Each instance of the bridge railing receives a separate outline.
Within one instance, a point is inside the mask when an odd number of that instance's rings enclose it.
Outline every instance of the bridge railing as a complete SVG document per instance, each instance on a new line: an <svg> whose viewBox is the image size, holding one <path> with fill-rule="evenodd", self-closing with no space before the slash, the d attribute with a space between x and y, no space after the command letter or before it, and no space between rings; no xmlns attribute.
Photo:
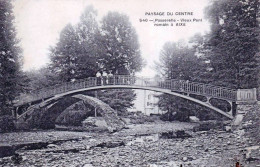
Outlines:
<svg viewBox="0 0 260 167"><path fill-rule="evenodd" d="M206 96L219 98L227 100L235 101L236 99L236 90L232 89L215 86L209 84L205 84L194 82L185 81L181 80L173 80L172 78L172 85L171 89L174 91L176 91L188 93L192 93L200 95L204 95Z"/></svg>
<svg viewBox="0 0 260 167"><path fill-rule="evenodd" d="M257 100L257 89L255 88L251 89L238 89L237 92L237 102L239 103L243 102L242 103L246 101L249 102L256 102Z"/></svg>
<svg viewBox="0 0 260 167"><path fill-rule="evenodd" d="M60 94L75 90L93 87L99 86L112 85L129 85L147 87L153 87L167 89L178 92L191 93L200 95L213 97L228 100L235 101L237 96L236 90L205 84L199 83L180 80L169 79L163 80L164 79L156 80L150 78L146 78L131 76L120 75L116 75L111 77L106 77L100 78L92 77L85 79L78 80L74 82L69 82L58 85L56 85L38 90L32 92L29 97L23 101L20 101L20 103L26 103L43 99L51 97Z"/></svg>

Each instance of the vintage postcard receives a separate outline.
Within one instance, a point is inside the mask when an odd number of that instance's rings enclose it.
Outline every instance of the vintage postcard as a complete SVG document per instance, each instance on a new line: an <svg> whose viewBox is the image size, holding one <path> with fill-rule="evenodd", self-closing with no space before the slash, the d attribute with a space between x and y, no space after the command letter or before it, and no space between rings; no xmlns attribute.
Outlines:
<svg viewBox="0 0 260 167"><path fill-rule="evenodd" d="M9 0L0 0L0 166L97 167L189 167L260 167L260 31L260 13L258 0Z"/></svg>

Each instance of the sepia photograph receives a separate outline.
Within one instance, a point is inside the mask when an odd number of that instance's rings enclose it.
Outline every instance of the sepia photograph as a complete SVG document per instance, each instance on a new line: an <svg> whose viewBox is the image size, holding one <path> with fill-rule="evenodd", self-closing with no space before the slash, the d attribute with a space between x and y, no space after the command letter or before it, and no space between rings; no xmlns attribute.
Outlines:
<svg viewBox="0 0 260 167"><path fill-rule="evenodd" d="M0 0L0 166L7 167L260 167L260 0L254 0Z"/></svg>

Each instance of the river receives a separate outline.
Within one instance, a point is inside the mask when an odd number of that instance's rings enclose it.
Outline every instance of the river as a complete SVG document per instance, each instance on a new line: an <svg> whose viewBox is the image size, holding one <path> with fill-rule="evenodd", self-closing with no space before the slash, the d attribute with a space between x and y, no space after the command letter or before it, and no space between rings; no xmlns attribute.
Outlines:
<svg viewBox="0 0 260 167"><path fill-rule="evenodd" d="M238 161L242 163L247 163L243 159L244 154L240 151L246 147L244 142L240 138L240 132L229 132L212 130L210 131L193 132L192 129L196 124L192 123L174 122L166 122L159 121L155 122L142 124L134 124L128 125L128 128L116 133L98 132L84 132L62 131L51 130L47 131L21 132L8 133L0 134L0 146L20 146L21 148L15 151L20 155L0 158L0 166L49 166L90 167L95 166L99 167L106 166L128 166L163 167L196 166L202 167L205 166L227 167L232 166ZM161 137L163 132L175 132L179 130L183 130L192 137L184 138L169 138Z"/></svg>

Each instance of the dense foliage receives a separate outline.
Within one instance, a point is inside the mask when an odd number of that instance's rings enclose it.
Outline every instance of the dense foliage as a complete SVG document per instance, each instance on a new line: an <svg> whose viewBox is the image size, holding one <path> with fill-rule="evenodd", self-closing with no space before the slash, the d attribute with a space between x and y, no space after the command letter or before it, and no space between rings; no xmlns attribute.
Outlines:
<svg viewBox="0 0 260 167"><path fill-rule="evenodd" d="M193 81L202 82L207 81L203 79L206 73L208 73L208 65L203 58L198 56L197 52L200 41L194 37L195 38L191 41L194 45L188 48L188 45L181 41L176 43L174 42L169 42L164 45L160 55L160 60L157 64L159 71L160 75L164 76L166 78L182 80L187 81ZM188 121L190 115L194 115L202 120L209 119L213 119L216 115L208 109L204 107L195 104L188 100L178 97L165 94L161 94L163 95L159 95L159 100L158 104L161 109L168 112L162 116L162 120L173 120ZM200 98L199 96L195 98Z"/></svg>
<svg viewBox="0 0 260 167"><path fill-rule="evenodd" d="M58 43L50 49L51 53L51 63L47 69L41 70L41 73L45 73L45 75L39 75L38 80L32 82L38 82L41 87L45 87L47 81L48 86L65 82L73 82L79 79L96 76L97 71L103 73L103 72L110 73L114 75L133 74L136 72L141 70L143 63L140 53L138 38L134 28L131 24L128 17L126 15L115 12L109 12L101 21L100 27L96 20L97 16L97 12L89 5L81 16L80 21L77 25L73 26L69 24L61 31ZM97 93L99 98L103 100L115 109L122 112L133 105L133 101L136 96L133 90L122 90L114 90L98 91ZM36 79L31 77L38 76L31 73L29 73L31 80ZM35 90L40 87L34 87ZM94 91L91 95L95 95ZM117 96L117 100L113 98Z"/></svg>
<svg viewBox="0 0 260 167"><path fill-rule="evenodd" d="M206 46L208 50L208 59L212 68L212 77L214 81L214 84L238 88L256 88L259 71L259 24L257 21L257 12L259 12L259 0L250 0L246 1L242 0L223 0L221 1L213 1L211 5L206 10L206 14L211 24L211 32L207 36L207 41Z"/></svg>
<svg viewBox="0 0 260 167"><path fill-rule="evenodd" d="M13 131L15 130L14 119L12 116L8 115L2 115L4 116L0 116L0 132L8 132Z"/></svg>
<svg viewBox="0 0 260 167"><path fill-rule="evenodd" d="M38 90L42 88L50 86L50 83L56 82L53 79L56 76L46 67L44 67L39 70L31 70L26 72L26 75L28 80L26 88L27 88L27 91L36 90Z"/></svg>
<svg viewBox="0 0 260 167"><path fill-rule="evenodd" d="M140 48L136 32L132 26L127 16L116 12L110 12L103 18L101 27L102 35L102 40L103 52L101 64L105 67L103 68L108 71L111 70L113 74L128 74L136 72L141 70L142 64L142 60L140 54Z"/></svg>
<svg viewBox="0 0 260 167"><path fill-rule="evenodd" d="M20 57L21 51L20 47L18 46L19 42L16 36L16 31L14 25L14 17L11 2L3 0L0 0L0 115L11 114L13 107L13 102L16 96L21 92L22 88L22 79L23 81L22 73L20 70L21 65L21 61Z"/></svg>
<svg viewBox="0 0 260 167"><path fill-rule="evenodd" d="M121 89L115 89L111 90L104 90L98 91L98 98L102 101L108 104L109 104L109 106L115 110L116 110L119 115L122 115L126 113L128 108L133 106L134 105L133 101L135 100L136 96L136 95L133 90L125 89L127 90Z"/></svg>
<svg viewBox="0 0 260 167"><path fill-rule="evenodd" d="M196 56L196 48L194 47L188 47L187 44L181 42L177 43L171 42L167 42L163 47L161 51L160 58L160 62L156 64L159 70L160 70L160 74L167 78L184 80L195 81L200 79L196 77L198 76L200 71L204 70L204 68L206 65L200 58Z"/></svg>
<svg viewBox="0 0 260 167"><path fill-rule="evenodd" d="M167 78L178 79L193 81L234 88L254 88L258 87L259 71L259 61L260 57L259 50L259 21L257 21L257 12L259 12L259 2L256 0L241 1L233 0L224 0L218 1L214 0L206 9L206 15L211 24L211 32L205 36L195 35L189 42L193 44L193 47L188 47L180 43L166 43L162 49L158 65L160 70L159 73ZM180 120L187 120L188 115L195 115L203 119L209 118L212 116L198 114L201 110L210 113L208 109L204 109L183 99L166 95L160 95L159 107L164 110L168 111L168 119L171 115ZM230 106L226 103L222 101L214 99L212 102L220 108L226 110L230 109Z"/></svg>

